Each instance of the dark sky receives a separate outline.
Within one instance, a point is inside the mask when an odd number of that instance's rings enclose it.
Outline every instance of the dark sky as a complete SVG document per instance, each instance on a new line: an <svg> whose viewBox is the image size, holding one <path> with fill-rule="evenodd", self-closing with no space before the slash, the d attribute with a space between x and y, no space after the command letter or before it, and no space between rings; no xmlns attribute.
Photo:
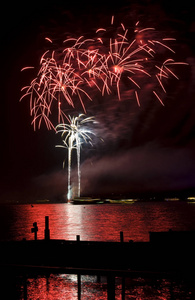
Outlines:
<svg viewBox="0 0 195 300"><path fill-rule="evenodd" d="M133 97L124 88L122 101L118 100L115 94L103 97L93 94L93 101L85 101L87 113L95 116L99 123L96 129L97 137L93 148L84 146L81 154L82 188L83 194L112 196L121 195L134 195L138 193L151 193L169 191L179 192L183 190L195 190L195 90L195 64L194 49L195 32L194 5L192 1L179 2L175 1L146 1L122 1L118 2L104 1L93 2L81 1L82 5L65 1L37 2L5 4L2 9L1 22L1 122L1 201L17 199L32 199L58 196L66 190L66 169L62 171L62 163L66 153L54 147L61 141L54 131L49 131L44 127L34 132L29 114L29 98L19 102L21 95L21 88L26 85L37 75L40 57L50 46L44 38L49 36L55 42L53 47L62 47L62 41L68 36L90 36L98 27L108 27L112 16L131 27L139 20L146 27L155 27L160 34L177 38L173 45L176 53L174 57L176 61L188 62L189 66L177 66L176 70L179 80L173 78L167 82L166 88L167 92L163 97L164 107L151 93L152 83L143 85L140 94L140 108ZM82 112L81 107L76 105L75 109L68 107L66 112L72 115ZM35 70L24 72L19 71L26 66L35 66ZM76 179L76 169L72 173ZM97 138L102 136L104 143Z"/></svg>

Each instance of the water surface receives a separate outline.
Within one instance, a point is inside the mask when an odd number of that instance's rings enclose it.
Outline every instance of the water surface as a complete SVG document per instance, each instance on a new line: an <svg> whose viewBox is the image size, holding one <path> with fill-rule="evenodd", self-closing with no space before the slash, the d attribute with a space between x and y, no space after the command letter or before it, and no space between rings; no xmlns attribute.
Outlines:
<svg viewBox="0 0 195 300"><path fill-rule="evenodd" d="M38 204L32 205L28 204L16 205L0 205L0 240L20 240L24 238L29 239L33 239L33 235L31 229L34 222L37 222L38 228L38 239L44 238L45 216L49 216L50 226L50 237L56 239L75 239L79 234L82 240L111 241L118 241L120 237L120 231L124 232L125 241L131 240L138 241L149 241L149 231L166 231L170 229L175 230L195 230L195 204L183 202L136 202L132 204L123 204L82 205L62 204Z"/></svg>
<svg viewBox="0 0 195 300"><path fill-rule="evenodd" d="M145 241L149 241L149 231L186 230L195 230L195 204L183 202L136 202L132 204L75 205L67 204L38 204L32 205L28 204L16 205L0 205L0 240L12 240L33 239L33 234L31 230L33 223L37 221L38 229L38 239L44 239L45 216L49 216L50 230L50 238L57 239L76 240L76 235L80 235L81 240L112 241L120 241L120 231L124 231L124 240ZM9 288L15 293L13 299L18 300L26 299L29 300L77 300L77 275L60 274L58 275L51 274L50 276L30 276L26 278L18 277L9 283ZM191 281L170 279L166 278L157 278L153 279L147 278L126 278L126 290L125 299L148 300L167 300L176 299L180 300L195 299L194 291L195 281ZM81 280L82 300L88 300L107 299L107 282L105 277L101 277L98 281L96 276L82 276ZM116 300L122 299L122 290L121 278L116 278Z"/></svg>

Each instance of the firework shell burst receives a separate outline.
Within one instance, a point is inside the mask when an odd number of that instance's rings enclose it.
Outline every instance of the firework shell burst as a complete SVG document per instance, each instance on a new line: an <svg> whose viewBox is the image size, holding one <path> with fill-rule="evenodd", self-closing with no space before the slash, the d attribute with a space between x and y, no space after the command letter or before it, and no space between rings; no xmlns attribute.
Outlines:
<svg viewBox="0 0 195 300"><path fill-rule="evenodd" d="M95 122L94 117L85 117L84 113L80 115L76 117L72 117L72 119L69 115L69 124L65 123L58 124L56 127L56 132L61 134L63 145L58 145L55 147L60 147L68 149L68 189L67 198L70 199L71 197L71 170L72 150L76 149L77 154L77 162L78 184L78 197L80 197L81 176L80 165L80 151L82 143L88 143L92 144L92 137L90 136L94 135L93 131L86 126L90 122L94 123Z"/></svg>
<svg viewBox="0 0 195 300"><path fill-rule="evenodd" d="M188 63L175 61L170 55L174 55L175 51L170 46L171 42L175 38L167 37L159 38L160 33L151 27L143 28L138 21L133 30L122 23L118 26L114 27L114 16L111 17L111 25L107 28L99 28L91 39L83 36L76 38L69 38L63 41L63 47L52 51L48 50L43 54L40 60L40 68L36 77L32 80L30 84L22 89L23 94L21 98L30 97L30 112L34 129L40 128L42 123L45 123L48 129L55 129L56 124L64 123L67 118L65 111L70 107L74 108L79 102L82 107L83 112L86 113L86 101L92 101L97 94L102 97L112 94L112 97L117 97L119 101L123 99L124 94L129 91L129 98L134 98L139 106L141 105L140 92L145 84L151 84L151 94L164 106L163 100L161 95L166 92L166 86L167 80L171 77L179 79L175 72L175 68L179 65L183 65ZM51 44L53 40L46 38Z"/></svg>

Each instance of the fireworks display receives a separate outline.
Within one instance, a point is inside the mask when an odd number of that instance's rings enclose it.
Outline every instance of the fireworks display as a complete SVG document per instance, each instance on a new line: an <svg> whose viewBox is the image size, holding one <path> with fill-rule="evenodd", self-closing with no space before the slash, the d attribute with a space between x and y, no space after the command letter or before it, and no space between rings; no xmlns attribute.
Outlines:
<svg viewBox="0 0 195 300"><path fill-rule="evenodd" d="M169 37L158 38L161 34L152 27L143 28L138 21L134 28L126 26L122 22L119 26L115 26L115 19L112 15L110 27L106 28L101 28L97 29L92 38L81 36L77 38L73 37L69 37L63 41L63 47L45 51L40 60L40 68L36 76L29 85L22 88L22 95L21 100L29 96L30 102L30 113L34 130L39 129L44 122L48 130L54 129L57 133L61 133L63 144L56 147L68 148L68 198L71 198L71 170L72 150L75 149L77 153L78 179L78 196L80 196L80 151L82 142L91 142L90 135L94 133L83 125L89 122L93 122L94 118L90 117L86 118L81 114L77 117L67 117L66 111L71 108L75 108L81 110L86 115L88 104L95 99L101 99L105 97L111 101L116 98L120 101L134 99L140 107L142 99L142 89L146 86L151 88L151 96L158 100L164 106L163 96L166 92L167 81L172 77L174 79L179 79L175 72L176 66L188 63L175 61L172 57L175 53L170 44L176 39ZM52 38L46 37L45 39L53 46ZM26 67L21 70L31 69L33 67Z"/></svg>
<svg viewBox="0 0 195 300"><path fill-rule="evenodd" d="M84 113L86 113L86 101L92 101L94 97L103 96L107 94L117 95L118 99L122 100L124 94L130 98L135 98L140 107L140 91L144 85L152 83L152 88L151 92L164 106L161 94L166 92L165 84L170 77L178 78L173 69L176 65L187 64L183 62L176 62L173 58L167 57L167 54L173 54L176 52L170 47L170 43L175 39L166 37L158 39L159 33L153 28L142 28L138 21L134 29L125 27L123 23L118 27L114 27L114 17L112 17L110 28L99 28L93 38L85 38L83 35L78 38L68 38L63 43L63 47L52 51L48 50L42 55L40 62L40 68L36 78L33 79L30 84L22 89L23 95L21 99L29 95L30 99L30 112L34 129L39 128L44 121L48 129L55 129L56 124L64 123L66 118L65 112L68 108L78 106L78 99ZM52 43L52 39L46 38L46 40Z"/></svg>
<svg viewBox="0 0 195 300"><path fill-rule="evenodd" d="M57 132L57 133L61 133L61 134L63 145L58 145L55 147L60 147L68 149L68 188L67 199L71 199L72 195L71 190L71 168L72 150L75 149L77 153L77 159L78 181L78 197L80 197L80 183L81 179L80 162L80 155L81 145L84 143L92 143L92 139L91 137L94 133L89 129L85 126L90 122L94 122L94 117L88 117L86 118L84 114L81 114L77 117L72 117L72 119L69 115L69 124L61 123L63 124L58 124L56 128Z"/></svg>

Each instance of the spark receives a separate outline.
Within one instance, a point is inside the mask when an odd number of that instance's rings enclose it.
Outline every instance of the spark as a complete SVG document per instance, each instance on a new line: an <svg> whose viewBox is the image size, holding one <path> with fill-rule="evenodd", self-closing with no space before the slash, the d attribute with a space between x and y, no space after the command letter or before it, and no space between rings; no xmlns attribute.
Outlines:
<svg viewBox="0 0 195 300"><path fill-rule="evenodd" d="M162 105L164 106L164 104L160 97L159 96L154 90L153 92L154 94Z"/></svg>
<svg viewBox="0 0 195 300"><path fill-rule="evenodd" d="M101 31L106 31L106 29L104 28L100 28L96 30L96 34L97 33Z"/></svg>
<svg viewBox="0 0 195 300"><path fill-rule="evenodd" d="M113 25L114 21L114 15L112 15L111 21L111 25Z"/></svg>
<svg viewBox="0 0 195 300"><path fill-rule="evenodd" d="M53 42L50 38L46 37L45 36L45 40L49 41L50 43L54 43Z"/></svg>
<svg viewBox="0 0 195 300"><path fill-rule="evenodd" d="M21 72L28 69L34 69L34 67L32 66L27 66L29 67L25 67L21 69Z"/></svg>
<svg viewBox="0 0 195 300"><path fill-rule="evenodd" d="M138 106L140 106L140 103L137 91L135 91L136 101L137 99Z"/></svg>

